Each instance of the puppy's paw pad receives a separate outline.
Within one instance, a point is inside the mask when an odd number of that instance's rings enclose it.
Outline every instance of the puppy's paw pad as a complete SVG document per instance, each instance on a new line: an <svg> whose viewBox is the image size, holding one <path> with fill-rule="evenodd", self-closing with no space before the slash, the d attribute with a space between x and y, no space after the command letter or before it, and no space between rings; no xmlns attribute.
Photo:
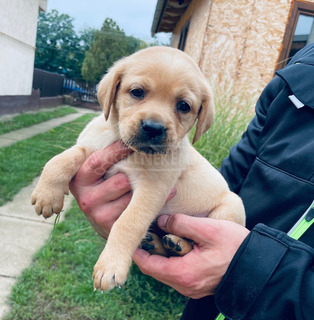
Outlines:
<svg viewBox="0 0 314 320"><path fill-rule="evenodd" d="M167 256L167 252L164 247L160 238L155 234L151 232L148 232L144 238L142 240L140 246L143 250L147 251L151 254L155 254L165 256Z"/></svg>
<svg viewBox="0 0 314 320"><path fill-rule="evenodd" d="M140 246L140 248L144 250L149 252L151 250L155 249L154 241L152 240L154 240L151 234L149 233L147 233L145 237L142 240Z"/></svg>
<svg viewBox="0 0 314 320"><path fill-rule="evenodd" d="M170 254L170 255L179 256L183 256L192 250L193 246L193 242L171 234L170 234L163 236L163 244Z"/></svg>

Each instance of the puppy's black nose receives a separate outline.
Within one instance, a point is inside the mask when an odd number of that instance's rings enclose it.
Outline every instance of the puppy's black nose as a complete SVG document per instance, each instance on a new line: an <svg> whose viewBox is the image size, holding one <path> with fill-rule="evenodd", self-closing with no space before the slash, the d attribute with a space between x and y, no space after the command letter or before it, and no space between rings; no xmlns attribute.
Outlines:
<svg viewBox="0 0 314 320"><path fill-rule="evenodd" d="M144 134L150 138L159 138L163 137L166 133L166 129L163 124L153 121L147 120L141 122L141 129Z"/></svg>

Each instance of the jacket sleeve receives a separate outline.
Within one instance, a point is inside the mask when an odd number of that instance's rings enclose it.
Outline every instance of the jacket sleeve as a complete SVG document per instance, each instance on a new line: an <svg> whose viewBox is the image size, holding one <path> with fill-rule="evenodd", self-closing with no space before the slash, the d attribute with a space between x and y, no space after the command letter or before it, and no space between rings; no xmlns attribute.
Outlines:
<svg viewBox="0 0 314 320"><path fill-rule="evenodd" d="M259 136L263 129L267 115L268 107L273 101L284 86L284 83L277 75L266 87L256 105L256 114L248 126L239 143L231 148L229 156L223 160L221 168L219 170L227 181L231 190L236 193L238 193L256 157L256 151L258 146Z"/></svg>
<svg viewBox="0 0 314 320"><path fill-rule="evenodd" d="M236 193L238 193L255 159L259 140L260 133L262 132L267 116L268 108L278 95L286 83L279 76L275 76L265 88L256 104L256 116L253 118L238 144L231 148L229 156L222 162L222 166L219 170L227 181L231 190ZM313 43L296 53L287 66L293 65L303 59L309 54L313 55L314 43ZM302 96L303 98L305 89L303 87L302 92ZM309 93L313 88L309 88ZM310 103L313 103L312 98Z"/></svg>
<svg viewBox="0 0 314 320"><path fill-rule="evenodd" d="M312 319L314 308L314 250L301 242L293 239L281 232L259 224L254 228L238 250L216 292L215 299L218 309L229 319L252 319L256 320L269 319Z"/></svg>
<svg viewBox="0 0 314 320"><path fill-rule="evenodd" d="M238 320L242 319L249 320L280 319L290 320L295 319L312 319L314 311L314 250L302 242L293 239L284 233L261 224L254 227L237 252L230 265L215 294L215 303L219 310L229 319ZM267 109L272 103L276 103L276 98L287 83L291 87L291 81L285 81L282 73L288 73L287 68L274 78L265 89L256 106L256 115L248 127L241 140L236 146L231 149L229 157L223 161L220 171L228 182L231 190L238 193L254 162L266 121L271 112ZM290 71L306 67L299 64L305 59L300 51L290 62ZM303 84L302 98L304 98L304 91L308 93L313 91L304 90L304 81L300 81L300 76L293 74L296 84ZM305 81L307 86L313 85L313 81ZM313 50L314 44L304 50ZM299 99L303 102L308 103L306 99ZM287 217L277 212L278 216ZM262 214L269 215L267 211ZM295 95L295 85L293 91Z"/></svg>

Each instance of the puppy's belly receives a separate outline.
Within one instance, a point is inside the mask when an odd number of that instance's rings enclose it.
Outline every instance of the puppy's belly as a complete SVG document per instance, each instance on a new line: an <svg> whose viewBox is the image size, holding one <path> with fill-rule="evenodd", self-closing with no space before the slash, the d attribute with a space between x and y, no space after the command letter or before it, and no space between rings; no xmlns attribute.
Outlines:
<svg viewBox="0 0 314 320"><path fill-rule="evenodd" d="M177 192L174 197L170 200L166 202L159 215L164 214L172 215L175 214L185 214L191 216L196 216L207 217L215 205L214 198L217 194L209 191L207 186L199 183L194 183L194 181L198 181L198 179L189 179L189 175L185 175L185 176L177 181L176 186Z"/></svg>
<svg viewBox="0 0 314 320"><path fill-rule="evenodd" d="M216 204L212 197L218 196L219 192L213 193L208 192L207 187L205 190L199 186L185 187L183 183L176 182L171 183L177 187L177 194L170 200L166 202L160 212L156 212L156 216L159 216L163 214L171 215L178 214L184 214L192 216L207 217ZM127 175L133 190L133 188L137 186L137 181L141 178L143 174L147 174L146 170L136 168L132 160L132 156L129 157L120 161L112 166L106 173L104 178L106 179L118 173L123 173ZM164 179L159 175L157 170L156 179ZM156 172L152 171L148 174L152 175ZM190 188L194 188L193 193Z"/></svg>
<svg viewBox="0 0 314 320"><path fill-rule="evenodd" d="M181 214L185 214L190 216L203 217L208 217L210 211L196 212L196 211L195 209L194 211L192 207L190 211L187 210L187 208L182 208L182 206L180 205L175 206L170 206L166 204L159 213L158 216L166 214L167 215Z"/></svg>

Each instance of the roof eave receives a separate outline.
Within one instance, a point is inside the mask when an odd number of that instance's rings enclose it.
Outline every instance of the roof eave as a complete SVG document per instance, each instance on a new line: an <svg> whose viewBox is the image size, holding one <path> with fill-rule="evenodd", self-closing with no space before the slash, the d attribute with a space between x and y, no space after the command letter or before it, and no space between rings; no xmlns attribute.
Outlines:
<svg viewBox="0 0 314 320"><path fill-rule="evenodd" d="M158 33L158 29L164 12L165 8L167 4L167 0L158 0L157 2L152 26L151 31L152 36L155 36L156 33Z"/></svg>

